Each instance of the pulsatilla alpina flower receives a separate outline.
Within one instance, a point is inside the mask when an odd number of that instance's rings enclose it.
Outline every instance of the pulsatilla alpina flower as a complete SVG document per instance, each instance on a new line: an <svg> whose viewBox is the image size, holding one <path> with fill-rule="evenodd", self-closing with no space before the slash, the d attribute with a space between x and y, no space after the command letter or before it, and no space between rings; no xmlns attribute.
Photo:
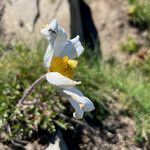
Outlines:
<svg viewBox="0 0 150 150"><path fill-rule="evenodd" d="M48 72L46 76L47 81L52 85L55 86L61 90L58 91L62 91L64 95L66 95L69 101L75 110L73 114L73 116L77 119L81 119L83 116L84 112L92 111L94 109L94 105L93 104L88 98L83 95L81 91L76 88L75 86L80 84L81 82L74 81L73 79L76 67L77 67L78 63L78 61L74 59L79 56L84 50L83 46L82 46L78 36L72 39L68 40L68 37L64 29L60 26L58 24L56 20L54 20L48 25L44 25L46 26L42 27L41 32L48 40L49 44L46 51L44 58L44 62L46 67L48 68Z"/></svg>

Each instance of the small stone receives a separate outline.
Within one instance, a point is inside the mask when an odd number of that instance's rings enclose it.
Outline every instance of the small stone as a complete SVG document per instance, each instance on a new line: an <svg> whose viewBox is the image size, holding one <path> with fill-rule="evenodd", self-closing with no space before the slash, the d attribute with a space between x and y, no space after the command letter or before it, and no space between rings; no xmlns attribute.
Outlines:
<svg viewBox="0 0 150 150"><path fill-rule="evenodd" d="M110 139L114 138L114 136L111 132L107 132L107 137Z"/></svg>
<svg viewBox="0 0 150 150"><path fill-rule="evenodd" d="M89 133L87 129L83 129L83 134L88 135Z"/></svg>
<svg viewBox="0 0 150 150"><path fill-rule="evenodd" d="M83 136L83 139L82 139L84 143L88 143L90 140L90 138L86 136Z"/></svg>

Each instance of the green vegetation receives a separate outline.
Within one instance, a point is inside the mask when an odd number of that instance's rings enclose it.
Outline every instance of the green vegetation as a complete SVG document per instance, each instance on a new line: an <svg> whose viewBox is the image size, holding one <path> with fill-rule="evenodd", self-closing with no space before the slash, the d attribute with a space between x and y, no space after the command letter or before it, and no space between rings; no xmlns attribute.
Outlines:
<svg viewBox="0 0 150 150"><path fill-rule="evenodd" d="M128 37L127 40L121 43L121 50L124 52L133 53L138 51L139 50L137 41L132 37Z"/></svg>
<svg viewBox="0 0 150 150"><path fill-rule="evenodd" d="M32 136L33 132L36 132L41 129L47 130L51 133L55 132L56 124L60 126L65 129L71 126L71 124L59 118L59 113L63 113L70 117L72 116L73 109L71 107L69 103L65 98L58 95L53 87L46 82L45 82L37 87L33 94L30 95L28 99L31 100L36 99L40 99L43 103L47 105L46 111L42 109L38 106L25 106L21 108L16 107L18 101L21 97L24 90L28 87L39 77L47 71L43 66L42 61L43 63L44 47L41 43L36 49L31 50L23 45L18 45L14 47L11 51L3 52L1 59L0 68L1 72L0 83L1 83L0 90L0 133L3 133L3 141L7 141L10 139L10 135L6 132L5 127L9 122L12 132L12 136L15 138L19 138L28 139ZM150 118L150 100L149 102L150 94L150 55L147 55L146 59L142 62L122 67L122 66L114 64L113 66L108 64L104 64L100 66L96 65L90 65L85 57L81 57L79 61L79 66L77 70L77 75L75 79L82 81L82 85L79 87L83 92L86 96L93 100L96 107L95 111L91 113L86 113L85 118L87 117L93 120L98 125L109 115L111 110L107 107L106 103L108 102L107 95L116 99L123 104L124 108L127 113L123 115L129 115L136 121L137 127L137 136L134 138L139 142L145 139L147 142L150 138L150 130L149 126Z"/></svg>
<svg viewBox="0 0 150 150"><path fill-rule="evenodd" d="M133 64L132 66L128 66L122 69L121 67L112 68L106 69L109 71L105 74L111 73L112 74L108 76L107 81L113 88L114 89L118 90L117 95L116 95L120 101L124 106L129 114L136 120L137 128L137 138L136 136L137 141L141 141L143 138L148 139L150 139L150 133L149 135L150 129L149 131L150 113L150 104L149 100L150 96L149 90L150 92L150 75L148 71L147 73L147 67L145 71L144 65L145 67L146 63L147 62L143 62L141 65L141 68L139 69L139 64L138 66ZM150 57L146 58L149 59L150 59Z"/></svg>
<svg viewBox="0 0 150 150"><path fill-rule="evenodd" d="M46 107L46 110L41 108L40 106L31 106L33 105L28 106L24 105L24 107L16 107L16 106L24 91L37 79L42 75L46 73L47 71L43 64L43 59L45 48L41 42L36 49L30 49L22 45L17 45L9 51L3 52L2 53L0 67L1 72L0 83L1 83L0 90L0 134L4 135L3 141L8 141L11 137L7 132L5 127L9 123L11 127L12 133L13 138L29 139L33 134L35 132L42 129L51 132L49 133L55 132L56 124L60 126L65 129L71 125L67 122L63 121L59 116L60 113L64 113L67 112L68 117L72 117L73 110L71 106L67 100L63 97L56 93L55 88L50 85L46 81L39 85L33 93L27 99L31 101L35 99L40 99ZM81 88L85 94L89 90L93 93L92 96L88 95L96 102L102 97L94 90L101 88L97 82L97 78L99 73L95 66L90 73L89 65L83 65L87 62L83 59L78 71L78 75L75 79L80 80L84 83ZM101 109L95 111L98 114L104 113L108 111L101 112ZM83 76L83 71L87 72L87 75ZM5 46L4 45L0 47L2 50ZM98 104L100 108L102 104ZM90 113L86 114L90 116ZM100 114L96 117L101 116ZM87 86L89 87L87 91Z"/></svg>
<svg viewBox="0 0 150 150"><path fill-rule="evenodd" d="M131 19L133 24L138 26L139 28L143 30L146 26L147 27L150 22L150 16L149 12L150 8L150 1L148 0L128 0L128 1L130 5L128 11L129 15L131 15Z"/></svg>
<svg viewBox="0 0 150 150"><path fill-rule="evenodd" d="M14 49L10 51L5 53L1 58L0 68L1 72L1 76L0 80L1 84L0 89L0 128L1 132L5 131L5 127L9 122L12 129L12 133L14 137L16 137L20 136L23 138L30 137L34 131L38 129L39 122L41 127L42 128L46 128L51 131L55 130L52 120L55 116L55 115L50 108L49 112L44 114L38 107L34 107L32 106L25 108L20 109L16 107L18 101L21 97L23 93L24 90L33 82L44 73L44 69L42 66L42 53L40 49L36 51L37 50L32 50L32 51L25 47L21 45L17 45ZM42 88L39 86L34 94L29 97L32 101L35 98L40 98L42 92L42 96L47 98L41 100L43 100L47 99L48 103L49 103L48 108L52 102L53 101L50 101L52 93L51 87L49 88L43 84ZM3 140L5 140L9 139L9 135L5 135ZM45 92L42 91L44 90Z"/></svg>

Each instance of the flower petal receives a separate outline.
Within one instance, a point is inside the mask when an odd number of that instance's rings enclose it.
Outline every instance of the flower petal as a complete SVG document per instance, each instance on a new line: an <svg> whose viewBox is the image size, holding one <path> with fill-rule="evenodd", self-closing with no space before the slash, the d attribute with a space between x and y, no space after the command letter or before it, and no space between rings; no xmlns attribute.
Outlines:
<svg viewBox="0 0 150 150"><path fill-rule="evenodd" d="M94 110L95 108L93 104L88 98L83 95L81 91L76 88L73 87L73 88L63 90L63 91L66 95L71 97L77 104L78 102L78 104L81 110L82 109L83 111L87 111L86 112Z"/></svg>
<svg viewBox="0 0 150 150"><path fill-rule="evenodd" d="M78 85L82 83L80 81L78 82L70 79L64 76L57 72L48 72L46 76L47 81L51 84L60 88L66 89L74 87L76 85Z"/></svg>
<svg viewBox="0 0 150 150"><path fill-rule="evenodd" d="M62 57L67 56L71 59L75 59L76 57L80 56L80 55L84 50L83 45L82 47L81 43L79 39L79 36L74 37L76 38L66 41L64 48L60 51L58 52L60 53L55 53L56 56L58 56Z"/></svg>
<svg viewBox="0 0 150 150"><path fill-rule="evenodd" d="M48 36L49 37L52 35L56 34L58 31L58 24L56 20L54 19L50 24L46 25L41 29L41 33L47 37L48 39L49 40Z"/></svg>
<svg viewBox="0 0 150 150"><path fill-rule="evenodd" d="M73 101L75 100L70 97L67 97L69 101L75 110L74 114L73 112L73 117L77 119L82 119L83 117L84 111L81 109L80 108L79 104L75 101Z"/></svg>
<svg viewBox="0 0 150 150"><path fill-rule="evenodd" d="M77 54L78 58L82 53L84 50L84 49L79 39L80 37L77 35L76 37L70 40L73 44L75 49L76 49L78 56Z"/></svg>
<svg viewBox="0 0 150 150"><path fill-rule="evenodd" d="M58 31L56 35L56 39L54 43L54 51L55 49L54 55L56 56L60 56L62 52L63 51L66 44L67 40L68 37L66 32L65 31L62 27L58 26Z"/></svg>
<svg viewBox="0 0 150 150"><path fill-rule="evenodd" d="M83 117L84 112L83 111L79 113L79 111L78 113L77 111L73 113L73 117L77 119L82 119Z"/></svg>
<svg viewBox="0 0 150 150"><path fill-rule="evenodd" d="M58 56L62 57L67 56L71 59L73 59L77 57L78 55L76 50L72 42L71 41L67 41L64 48L61 52L61 54L60 52Z"/></svg>
<svg viewBox="0 0 150 150"><path fill-rule="evenodd" d="M49 68L49 66L50 66L53 55L54 51L51 44L49 44L46 50L44 57L44 63L47 68Z"/></svg>
<svg viewBox="0 0 150 150"><path fill-rule="evenodd" d="M58 24L56 20L55 19L48 25L46 25L43 29L42 27L41 33L47 37L49 44L46 50L44 57L44 62L46 67L48 68L50 66L51 60L53 56L54 50L54 41L55 41L57 36L56 35L58 31Z"/></svg>
<svg viewBox="0 0 150 150"><path fill-rule="evenodd" d="M50 28L51 30L56 32L57 34L58 30L58 26L59 26L56 20L57 19L53 19L53 21L51 21L50 26Z"/></svg>

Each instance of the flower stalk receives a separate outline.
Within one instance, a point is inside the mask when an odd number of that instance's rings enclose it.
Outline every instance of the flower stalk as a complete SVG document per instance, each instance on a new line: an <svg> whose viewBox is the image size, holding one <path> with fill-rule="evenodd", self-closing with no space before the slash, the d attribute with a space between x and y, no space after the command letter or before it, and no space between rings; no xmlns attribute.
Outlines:
<svg viewBox="0 0 150 150"><path fill-rule="evenodd" d="M18 104L20 105L27 104L27 105L32 103L25 103L26 98L30 95L35 88L43 81L46 79L46 74L43 75L34 82L24 93L22 97L19 101ZM36 103L34 102L33 102L34 104Z"/></svg>

